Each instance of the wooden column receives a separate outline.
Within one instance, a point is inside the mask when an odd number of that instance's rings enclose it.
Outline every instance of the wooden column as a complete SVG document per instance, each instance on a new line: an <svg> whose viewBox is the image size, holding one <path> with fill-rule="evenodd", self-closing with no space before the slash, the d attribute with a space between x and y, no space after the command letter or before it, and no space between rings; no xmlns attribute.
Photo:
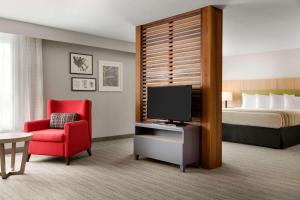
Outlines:
<svg viewBox="0 0 300 200"><path fill-rule="evenodd" d="M211 6L202 8L201 22L202 26L202 42L201 46L202 64L202 115L201 119L202 129L202 167L208 169L216 168L222 165L222 143L221 102L222 78L222 10Z"/></svg>
<svg viewBox="0 0 300 200"><path fill-rule="evenodd" d="M142 32L142 28L141 26L137 26L136 29L136 108L135 106L136 112L136 122L141 122L142 120L142 90L141 92L142 86L141 88L142 80L142 38L141 36Z"/></svg>

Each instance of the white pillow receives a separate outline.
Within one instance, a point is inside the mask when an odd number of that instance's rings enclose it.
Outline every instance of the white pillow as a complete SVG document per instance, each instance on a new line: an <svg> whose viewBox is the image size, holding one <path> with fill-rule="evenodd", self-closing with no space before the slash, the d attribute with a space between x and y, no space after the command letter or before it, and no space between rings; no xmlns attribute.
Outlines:
<svg viewBox="0 0 300 200"><path fill-rule="evenodd" d="M279 95L273 94L271 92L270 97L270 108L273 109L283 109L284 107L284 100L283 95Z"/></svg>
<svg viewBox="0 0 300 200"><path fill-rule="evenodd" d="M252 108L250 109L256 108L256 96L255 94L251 95L253 94L248 94L242 93L242 108Z"/></svg>
<svg viewBox="0 0 300 200"><path fill-rule="evenodd" d="M300 97L290 96L292 95L286 95L285 93L284 98L284 108L287 109L300 109Z"/></svg>
<svg viewBox="0 0 300 200"><path fill-rule="evenodd" d="M256 108L258 108L269 109L270 107L270 96L268 95L264 95L256 94Z"/></svg>

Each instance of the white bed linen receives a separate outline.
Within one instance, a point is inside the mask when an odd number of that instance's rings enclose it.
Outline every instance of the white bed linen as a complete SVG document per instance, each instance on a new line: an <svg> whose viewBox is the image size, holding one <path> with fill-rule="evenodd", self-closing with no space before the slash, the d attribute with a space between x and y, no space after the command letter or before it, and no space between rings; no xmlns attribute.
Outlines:
<svg viewBox="0 0 300 200"><path fill-rule="evenodd" d="M234 108L226 108L228 109L223 109L222 114L222 122L227 124L231 124L262 127L273 128L280 128L300 125L300 109L287 110L279 109L254 109Z"/></svg>

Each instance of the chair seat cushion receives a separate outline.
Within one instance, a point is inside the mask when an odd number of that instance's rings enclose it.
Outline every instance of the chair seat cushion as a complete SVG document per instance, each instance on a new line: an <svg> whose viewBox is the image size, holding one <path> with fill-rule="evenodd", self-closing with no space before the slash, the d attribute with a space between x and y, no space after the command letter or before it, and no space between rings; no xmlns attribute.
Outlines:
<svg viewBox="0 0 300 200"><path fill-rule="evenodd" d="M43 129L45 130L34 131L30 132L33 134L32 139L32 141L36 141L53 142L64 142L65 137L64 136L64 130L58 129Z"/></svg>

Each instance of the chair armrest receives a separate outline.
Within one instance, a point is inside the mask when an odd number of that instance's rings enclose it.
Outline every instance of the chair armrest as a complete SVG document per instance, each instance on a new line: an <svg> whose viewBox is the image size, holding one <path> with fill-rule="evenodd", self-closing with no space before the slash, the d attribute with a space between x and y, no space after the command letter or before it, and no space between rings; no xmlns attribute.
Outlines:
<svg viewBox="0 0 300 200"><path fill-rule="evenodd" d="M66 144L65 149L66 156L70 156L83 150L87 149L91 147L88 129L88 122L85 120L79 120L81 121L77 121L65 123L64 127L65 133L65 140Z"/></svg>
<svg viewBox="0 0 300 200"><path fill-rule="evenodd" d="M86 131L84 130L88 131L88 124L86 120L80 120L78 121L68 122L64 124L64 128L66 132L67 134L67 132L70 133L72 132L81 129L79 130Z"/></svg>
<svg viewBox="0 0 300 200"><path fill-rule="evenodd" d="M44 120L42 120L28 121L24 123L24 132L28 132L35 131L39 130L48 129L50 125L50 120L48 119Z"/></svg>

